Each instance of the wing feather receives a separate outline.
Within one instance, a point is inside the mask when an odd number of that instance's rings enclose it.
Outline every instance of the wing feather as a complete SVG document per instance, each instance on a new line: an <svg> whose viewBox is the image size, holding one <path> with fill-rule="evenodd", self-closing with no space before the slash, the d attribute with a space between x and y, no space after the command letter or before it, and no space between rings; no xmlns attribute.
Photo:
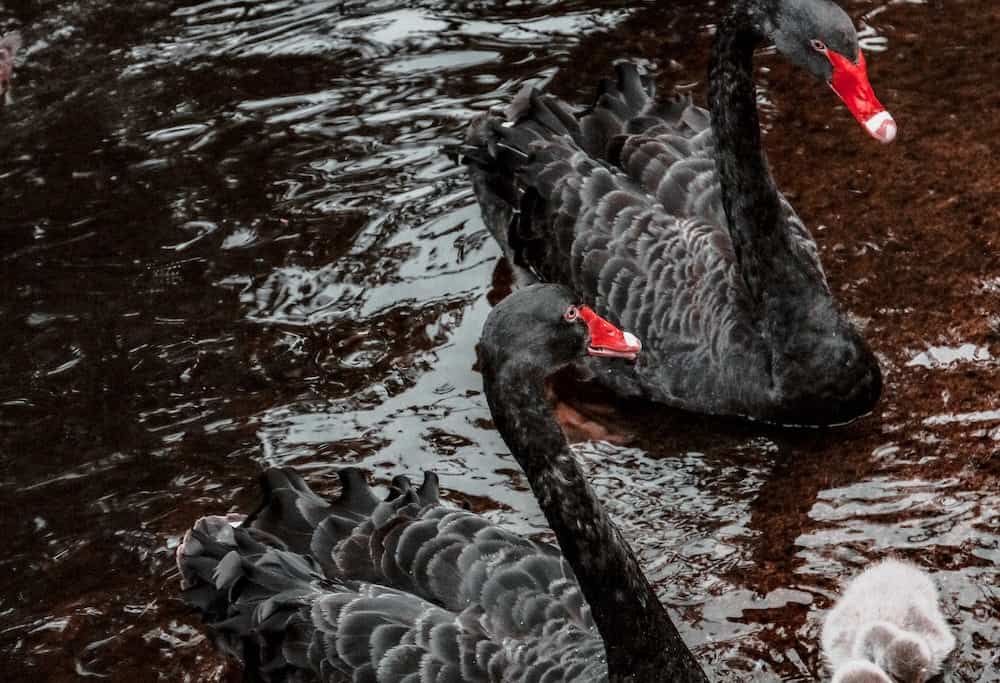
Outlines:
<svg viewBox="0 0 1000 683"><path fill-rule="evenodd" d="M759 328L759 311L737 269L714 160L715 146L708 113L683 96L657 103L650 81L631 64L616 66L616 78L603 83L593 107L577 111L549 96L520 96L518 116L509 127L494 117L496 125L488 128L479 123L469 130L468 147L478 151L468 158L480 201L485 207L502 196L503 182L512 182L519 192L535 192L530 211L521 215L518 230L525 236L517 257L521 264L546 279L567 283L602 315L629 325L644 343L644 354L635 367L616 380L658 400L728 413L737 387L755 386L766 392L771 384L767 342ZM795 247L822 277L814 242L790 206L783 200L787 228ZM497 140L524 153L500 159L486 153ZM734 376L734 368L753 368L761 377ZM761 362L733 362L736 355L756 358ZM489 226L495 234L507 230L507 224Z"/></svg>

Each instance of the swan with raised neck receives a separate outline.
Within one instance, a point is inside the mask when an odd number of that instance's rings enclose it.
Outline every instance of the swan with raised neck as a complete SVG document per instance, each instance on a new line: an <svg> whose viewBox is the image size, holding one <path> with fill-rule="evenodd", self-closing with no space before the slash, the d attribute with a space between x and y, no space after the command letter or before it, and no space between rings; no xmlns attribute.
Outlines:
<svg viewBox="0 0 1000 683"><path fill-rule="evenodd" d="M343 680L470 682L543 680L566 683L706 683L706 677L649 585L628 545L609 518L576 463L546 398L545 379L559 368L587 357L634 359L641 349L636 339L578 304L568 287L545 285L518 290L490 312L479 348L486 395L498 429L523 469L557 538L561 549L520 537L471 512L440 505L436 477L429 472L418 489L404 477L393 479L390 496L378 502L358 469L340 469L341 497L330 503L319 497L290 468L269 470L263 478L264 499L260 507L241 522L220 516L201 519L180 545L177 555L187 601L203 612L221 646L266 680L282 680L309 672L324 681Z"/></svg>
<svg viewBox="0 0 1000 683"><path fill-rule="evenodd" d="M581 358L584 346L579 329L567 328L560 335L554 320L563 303L573 301L573 293L565 287L535 286L513 293L511 305L495 309L485 324L479 355L482 364L485 392L495 424L522 469L566 559L573 568L605 644L610 680L634 683L707 680L650 585L629 546L605 510L577 464L546 397L545 379L562 367Z"/></svg>
<svg viewBox="0 0 1000 683"><path fill-rule="evenodd" d="M771 39L781 54L832 87L870 135L886 142L895 136L895 124L873 93L853 24L845 12L830 0L753 0L736 3L718 25L709 68L709 112L681 99L668 103L655 101L653 85L634 65L618 64L616 82L603 80L595 105L578 111L527 86L504 112L479 116L470 126L465 154L484 219L522 280L565 283L602 315L637 334L647 349L638 365L599 369L596 379L621 394L648 398L698 412L738 415L782 424L840 424L872 411L883 387L877 359L852 322L841 312L826 281L814 239L774 183L761 142L752 65L755 48Z"/></svg>

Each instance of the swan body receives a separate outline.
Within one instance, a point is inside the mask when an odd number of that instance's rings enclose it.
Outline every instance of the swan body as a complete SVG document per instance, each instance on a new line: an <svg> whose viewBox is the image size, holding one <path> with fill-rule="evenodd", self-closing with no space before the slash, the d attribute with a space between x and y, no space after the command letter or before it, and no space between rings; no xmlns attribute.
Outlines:
<svg viewBox="0 0 1000 683"><path fill-rule="evenodd" d="M0 37L0 103L8 103L10 100L10 83L13 73L15 56L22 44L21 35L17 32L11 32Z"/></svg>
<svg viewBox="0 0 1000 683"><path fill-rule="evenodd" d="M881 392L881 373L872 351L837 306L824 275L816 243L788 201L777 191L761 147L752 74L752 51L766 36L774 40L780 52L831 84L863 124L879 127L875 136L885 141L895 137L894 124L871 92L853 25L845 13L829 0L743 0L719 23L709 76L710 112L685 98L657 101L652 83L631 64L618 64L614 81L602 81L594 105L578 109L527 86L504 112L492 112L474 119L466 138L466 161L484 220L522 280L566 283L601 315L638 335L647 350L637 364L603 366L595 373L600 381L623 395L640 396L698 412L738 415L785 424L829 424L846 422L871 410Z"/></svg>
<svg viewBox="0 0 1000 683"><path fill-rule="evenodd" d="M252 667L270 670L270 681L314 671L321 680L398 681L417 673L416 681L520 681L544 674L554 681L607 681L607 669L602 660L604 648L573 573L555 547L518 537L474 514L440 504L436 477L429 473L420 487L413 487L405 477L394 480L389 500L377 501L358 469L340 470L341 497L330 504L316 496L292 470L268 470L263 480L266 501L260 512L246 520L210 516L198 521L177 552L188 599L212 622L222 649ZM229 602L227 594L240 596Z"/></svg>
<svg viewBox="0 0 1000 683"><path fill-rule="evenodd" d="M273 469L263 475L263 504L244 519L206 517L196 523L176 552L186 600L203 614L221 649L240 659L254 681L306 680L399 683L528 681L704 683L707 679L678 634L617 528L613 525L579 469L545 397L545 380L552 372L582 356L633 358L640 351L636 341L584 308L574 307L572 292L555 284L520 289L496 307L487 320L480 346L485 392L497 427L522 467L559 543L559 548L520 537L473 513L441 504L436 476L429 472L418 487L402 476L393 480L387 499L377 500L358 469L340 470L340 497L330 502L318 496L290 469Z"/></svg>
<svg viewBox="0 0 1000 683"><path fill-rule="evenodd" d="M841 597L826 617L821 636L823 652L834 674L848 681L863 680L844 673L858 670L857 660L865 660L903 683L922 683L937 674L956 642L940 609L938 592L930 576L913 564L890 558L869 568L849 582Z"/></svg>

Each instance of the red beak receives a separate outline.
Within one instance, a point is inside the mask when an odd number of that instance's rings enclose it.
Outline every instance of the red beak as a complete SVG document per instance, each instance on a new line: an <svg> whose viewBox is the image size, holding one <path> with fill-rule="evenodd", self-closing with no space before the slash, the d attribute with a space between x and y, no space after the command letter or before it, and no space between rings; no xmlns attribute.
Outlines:
<svg viewBox="0 0 1000 683"><path fill-rule="evenodd" d="M897 128L894 119L879 102L868 79L865 59L860 49L858 51L858 62L854 63L842 55L829 49L825 52L833 67L833 73L830 85L862 126L876 139L884 143L889 143L896 137Z"/></svg>
<svg viewBox="0 0 1000 683"><path fill-rule="evenodd" d="M642 347L640 341L632 334L621 330L597 314L587 306L580 306L579 311L580 316L587 325L590 336L589 355L603 357L617 357L635 360Z"/></svg>

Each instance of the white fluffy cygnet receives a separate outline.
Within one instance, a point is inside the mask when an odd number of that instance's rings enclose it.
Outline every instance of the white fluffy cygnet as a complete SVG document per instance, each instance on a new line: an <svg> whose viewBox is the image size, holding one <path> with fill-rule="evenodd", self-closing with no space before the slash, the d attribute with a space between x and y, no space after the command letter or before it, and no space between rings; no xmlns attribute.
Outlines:
<svg viewBox="0 0 1000 683"><path fill-rule="evenodd" d="M929 575L913 564L894 559L888 559L870 567L849 582L842 596L827 615L822 632L822 649L833 672L834 683L884 683L892 677L900 683L923 683L940 671L941 665L956 644L939 606L938 592Z"/></svg>

